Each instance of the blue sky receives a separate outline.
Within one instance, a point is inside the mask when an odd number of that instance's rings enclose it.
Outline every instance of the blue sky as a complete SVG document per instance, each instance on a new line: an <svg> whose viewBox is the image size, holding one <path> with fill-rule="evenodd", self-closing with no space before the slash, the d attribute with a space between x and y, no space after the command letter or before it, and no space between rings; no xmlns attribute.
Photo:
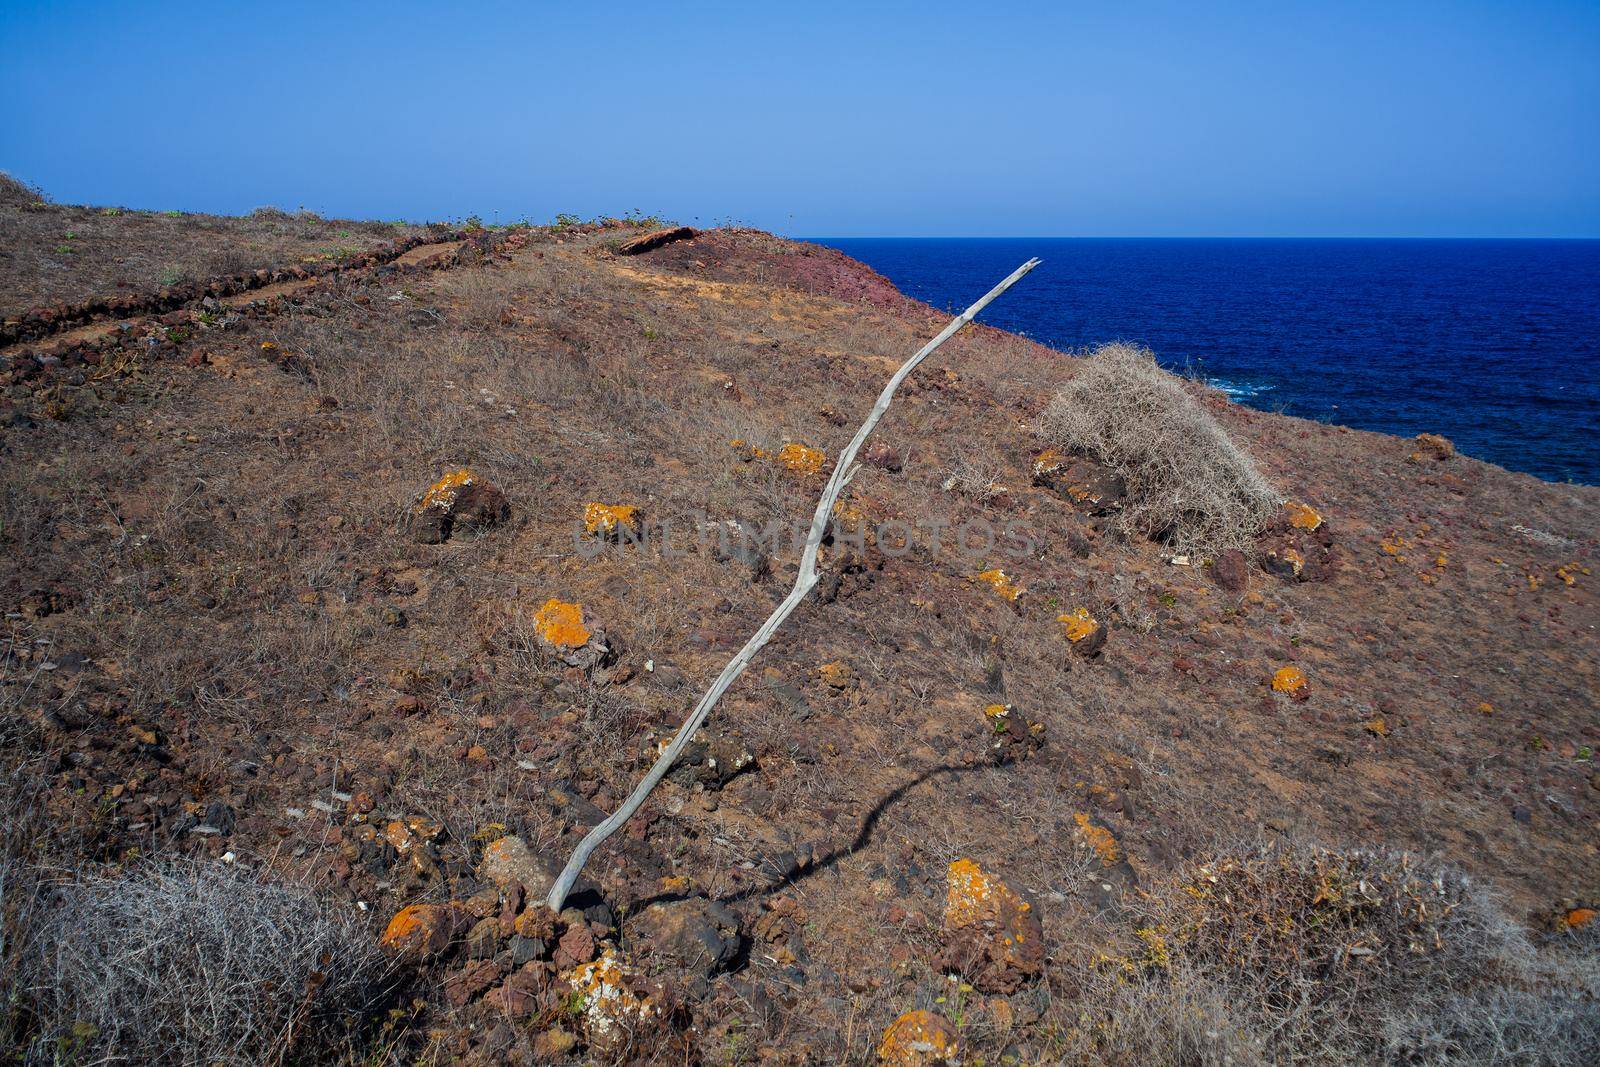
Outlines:
<svg viewBox="0 0 1600 1067"><path fill-rule="evenodd" d="M356 217L530 219L643 211L703 224L732 220L797 235L1237 235L1600 236L1600 3L1348 3L732 4L524 3L39 4L0 0L0 167L40 185L57 200L234 213L267 203Z"/></svg>

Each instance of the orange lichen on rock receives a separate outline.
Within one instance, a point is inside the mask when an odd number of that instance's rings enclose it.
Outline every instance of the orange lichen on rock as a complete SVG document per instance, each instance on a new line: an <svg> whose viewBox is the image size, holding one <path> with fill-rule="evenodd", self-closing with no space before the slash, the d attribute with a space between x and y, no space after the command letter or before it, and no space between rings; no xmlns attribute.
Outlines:
<svg viewBox="0 0 1600 1067"><path fill-rule="evenodd" d="M1404 561L1403 551L1410 546L1411 542L1399 534L1394 534L1381 539L1380 546L1384 552L1400 561Z"/></svg>
<svg viewBox="0 0 1600 1067"><path fill-rule="evenodd" d="M1390 730L1384 718L1377 717L1366 722L1362 723L1362 728L1366 731L1380 738L1385 738L1390 735Z"/></svg>
<svg viewBox="0 0 1600 1067"><path fill-rule="evenodd" d="M849 664L842 661L834 661L820 665L818 669L820 680L834 689L843 689L849 686L853 678L853 672Z"/></svg>
<svg viewBox="0 0 1600 1067"><path fill-rule="evenodd" d="M637 532L639 525L638 508L631 505L608 505L592 501L586 507L584 517L585 532L589 535L607 537L616 535L625 530Z"/></svg>
<svg viewBox="0 0 1600 1067"><path fill-rule="evenodd" d="M632 967L620 960L613 948L607 945L598 959L578 966L569 975L568 984L577 997L585 1028L592 1039L602 1039L619 1034L656 1015L656 1006L648 995L641 996L632 988L639 975Z"/></svg>
<svg viewBox="0 0 1600 1067"><path fill-rule="evenodd" d="M1029 902L998 878L982 870L975 862L963 858L950 863L942 937L943 946L937 967L966 977L972 985L985 992L1009 994L1042 973L1044 956L1043 930Z"/></svg>
<svg viewBox="0 0 1600 1067"><path fill-rule="evenodd" d="M1285 666L1274 673L1271 683L1272 689L1277 692L1290 693L1295 693L1303 689L1307 684L1307 679L1302 670L1294 666Z"/></svg>
<svg viewBox="0 0 1600 1067"><path fill-rule="evenodd" d="M976 575L974 580L985 583L1006 599L1013 602L1019 599L1025 591L1008 577L1002 569L994 568L982 572Z"/></svg>
<svg viewBox="0 0 1600 1067"><path fill-rule="evenodd" d="M1109 868L1115 866L1122 858L1115 836L1106 828L1095 823L1088 813L1076 813L1073 818L1077 825L1077 834L1084 845L1094 852L1103 866Z"/></svg>
<svg viewBox="0 0 1600 1067"><path fill-rule="evenodd" d="M416 959L424 959L443 953L465 924L465 915L460 909L448 904L418 904L405 907L393 917L380 938L384 947Z"/></svg>
<svg viewBox="0 0 1600 1067"><path fill-rule="evenodd" d="M961 1038L958 1030L942 1015L918 1008L904 1013L886 1029L877 1048L878 1060L887 1067L935 1067L939 1065L958 1065L961 1061Z"/></svg>
<svg viewBox="0 0 1600 1067"><path fill-rule="evenodd" d="M1596 909L1587 907L1579 907L1567 911L1562 920L1564 925L1570 929L1576 929L1584 927L1593 922L1600 913Z"/></svg>
<svg viewBox="0 0 1600 1067"><path fill-rule="evenodd" d="M1478 703L1477 710L1481 713L1487 715L1492 715L1494 712L1494 708L1492 704L1486 701Z"/></svg>
<svg viewBox="0 0 1600 1067"><path fill-rule="evenodd" d="M790 471L804 477L814 475L820 471L826 459L825 453L821 450L794 443L784 444L777 454L777 461Z"/></svg>
<svg viewBox="0 0 1600 1067"><path fill-rule="evenodd" d="M1282 507L1289 525L1297 529L1309 531L1314 531L1323 525L1323 517L1315 510L1306 504L1287 500Z"/></svg>
<svg viewBox="0 0 1600 1067"><path fill-rule="evenodd" d="M550 598L536 614L533 621L536 632L544 641L558 648L579 648L589 640L590 632L584 625L581 605Z"/></svg>
<svg viewBox="0 0 1600 1067"><path fill-rule="evenodd" d="M436 509L442 511L448 511L454 506L461 491L475 483L476 475L468 469L463 468L448 473L431 486L423 495L418 510Z"/></svg>
<svg viewBox="0 0 1600 1067"><path fill-rule="evenodd" d="M947 899L944 919L947 929L957 929L992 918L997 908L1003 905L1012 907L1021 912L1031 911L1031 906L1001 880L985 872L975 861L961 857L949 865L947 876Z"/></svg>
<svg viewBox="0 0 1600 1067"><path fill-rule="evenodd" d="M1058 616L1058 621L1063 624L1067 640L1075 644L1093 636L1099 630L1099 624L1085 607L1081 606L1072 611Z"/></svg>

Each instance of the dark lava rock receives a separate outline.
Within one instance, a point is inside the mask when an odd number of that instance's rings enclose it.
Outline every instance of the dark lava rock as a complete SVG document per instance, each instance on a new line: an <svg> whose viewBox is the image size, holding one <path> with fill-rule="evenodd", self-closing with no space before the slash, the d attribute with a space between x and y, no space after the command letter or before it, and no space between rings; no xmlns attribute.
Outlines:
<svg viewBox="0 0 1600 1067"><path fill-rule="evenodd" d="M668 959L687 972L704 979L726 968L738 958L743 945L739 917L723 903L696 896L687 900L651 905L633 921L633 932L648 943L654 955Z"/></svg>
<svg viewBox="0 0 1600 1067"><path fill-rule="evenodd" d="M1211 568L1210 575L1214 583L1221 588L1231 593L1238 594L1243 593L1248 588L1248 562L1243 552L1236 549L1228 549L1219 554Z"/></svg>
<svg viewBox="0 0 1600 1067"><path fill-rule="evenodd" d="M683 226L657 230L628 241L617 250L619 255L631 256L645 253L675 242L695 237L698 233L694 228Z"/></svg>

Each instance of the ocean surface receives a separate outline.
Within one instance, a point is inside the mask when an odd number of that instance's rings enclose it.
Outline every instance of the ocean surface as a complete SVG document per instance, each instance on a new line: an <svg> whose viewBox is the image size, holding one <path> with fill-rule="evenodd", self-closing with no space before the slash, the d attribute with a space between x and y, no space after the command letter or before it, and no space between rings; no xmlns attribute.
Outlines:
<svg viewBox="0 0 1600 1067"><path fill-rule="evenodd" d="M1600 240L1198 239L902 239L816 239L872 266L910 296L958 312L1032 255L1043 264L982 314L981 320L1071 353L1114 339L1150 347L1166 367L1203 376L1243 405L1407 437L1425 431L1444 434L1467 454L1550 480L1600 484Z"/></svg>

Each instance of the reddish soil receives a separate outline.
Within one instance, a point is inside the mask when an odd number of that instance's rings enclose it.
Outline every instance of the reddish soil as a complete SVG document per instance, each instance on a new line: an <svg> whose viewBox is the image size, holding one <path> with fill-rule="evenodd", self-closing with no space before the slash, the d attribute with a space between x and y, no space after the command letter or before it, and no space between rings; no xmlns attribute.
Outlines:
<svg viewBox="0 0 1600 1067"><path fill-rule="evenodd" d="M500 900L480 864L485 844L509 832L552 859L619 802L706 684L790 587L798 554L786 548L764 563L693 542L691 523L808 519L821 483L773 461L787 441L838 454L893 368L945 321L839 253L750 231L711 231L621 260L612 229L573 228L484 235L443 255L298 280L211 321L198 301L83 347L48 338L0 354L0 599L7 614L0 664L10 761L36 769L61 855L88 862L193 851L306 879L388 917L417 900ZM1238 840L1286 838L1434 853L1480 877L1532 925L1600 894L1596 596L1600 489L1546 483L1465 457L1412 459L1414 442L1243 409L1197 387L1196 395L1286 494L1322 514L1333 550L1311 582L1271 576L1255 560L1173 566L1159 544L1118 542L1107 520L1032 479L1035 417L1074 362L1017 337L972 327L909 378L876 437L887 449L853 481L847 501L869 522L1012 524L1034 551L967 555L952 544L825 551L826 579L711 717L712 742L755 756L749 768L672 779L589 868L611 917L626 914L620 950L681 989L673 1054L710 1061L864 1062L891 1019L951 989L937 968L947 865L967 857L1030 896L1045 937L1044 979L983 1000L983 1049L1047 1061L1070 997L1050 984L1051 962L1095 951L1092 925L1136 907L1135 888ZM485 960L454 957L424 973L426 1007L407 1039L416 1057L547 1055L566 979L517 999L504 940ZM417 494L462 466L504 491L511 512L422 545L413 532ZM651 902L691 898L742 945L708 981L670 954L671 932L629 925ZM601 662L571 667L540 644L535 620L549 598L575 603L614 648ZM588 503L630 504L678 538L591 555L576 541ZM988 705L1042 724L1043 747L997 743ZM1105 632L1098 655L1080 656L1057 617L1083 607ZM101 292L94 271L0 300ZM548 969L600 951L570 924ZM975 576L994 567L1024 591L1011 601ZM1288 665L1308 679L1297 693L1270 686ZM404 819L436 822L443 832L413 840Z"/></svg>

